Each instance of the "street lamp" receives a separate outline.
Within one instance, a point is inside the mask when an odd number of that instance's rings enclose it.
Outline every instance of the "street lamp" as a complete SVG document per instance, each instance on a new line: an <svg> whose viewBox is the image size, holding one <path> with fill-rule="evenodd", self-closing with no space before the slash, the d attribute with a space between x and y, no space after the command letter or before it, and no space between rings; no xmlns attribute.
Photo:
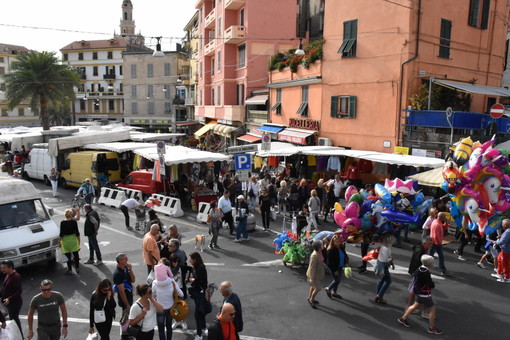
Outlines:
<svg viewBox="0 0 510 340"><path fill-rule="evenodd" d="M164 52L161 51L161 47L160 40L162 37L154 37L157 39L156 50L153 54L153 57L163 57L165 56Z"/></svg>
<svg viewBox="0 0 510 340"><path fill-rule="evenodd" d="M301 56L305 55L305 51L303 49L302 38L299 39L299 44L298 48L295 52L295 55L297 55Z"/></svg>

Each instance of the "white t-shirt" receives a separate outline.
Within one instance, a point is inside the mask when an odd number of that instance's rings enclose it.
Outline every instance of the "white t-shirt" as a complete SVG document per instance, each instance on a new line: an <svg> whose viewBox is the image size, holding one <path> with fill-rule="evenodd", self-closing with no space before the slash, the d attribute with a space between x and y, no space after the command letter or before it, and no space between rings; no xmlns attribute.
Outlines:
<svg viewBox="0 0 510 340"><path fill-rule="evenodd" d="M382 245L380 248L378 258L379 261L385 263L389 262L392 260L391 255L391 248L385 247L387 246Z"/></svg>
<svg viewBox="0 0 510 340"><path fill-rule="evenodd" d="M131 198L129 199L128 199L121 203L125 206L129 209L133 209L137 206L140 205L138 201L136 199L132 198Z"/></svg>
<svg viewBox="0 0 510 340"><path fill-rule="evenodd" d="M148 332L154 329L157 326L156 308L154 304L149 300L150 308L147 312L142 320L137 324L142 326L142 332ZM137 301L131 306L129 315L129 319L132 320L138 317L142 312L141 303Z"/></svg>

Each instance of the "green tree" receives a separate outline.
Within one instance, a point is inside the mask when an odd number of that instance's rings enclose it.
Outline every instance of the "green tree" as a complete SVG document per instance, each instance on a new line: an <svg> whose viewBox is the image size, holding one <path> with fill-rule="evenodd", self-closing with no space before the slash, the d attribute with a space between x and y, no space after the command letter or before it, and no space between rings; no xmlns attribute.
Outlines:
<svg viewBox="0 0 510 340"><path fill-rule="evenodd" d="M54 106L58 107L69 100L68 98L74 99L75 95L73 87L79 85L79 75L67 65L60 64L54 52L43 52L32 51L20 54L17 60L11 64L13 72L4 75L6 86L6 98L10 109L25 101L29 102L33 111L39 110L41 122L43 130L49 130L50 126L50 121L48 111L50 106Z"/></svg>

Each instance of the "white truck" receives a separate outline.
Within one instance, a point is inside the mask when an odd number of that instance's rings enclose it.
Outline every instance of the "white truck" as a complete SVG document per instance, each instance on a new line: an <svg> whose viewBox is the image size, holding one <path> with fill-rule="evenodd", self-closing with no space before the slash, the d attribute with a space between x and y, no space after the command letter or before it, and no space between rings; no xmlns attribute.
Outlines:
<svg viewBox="0 0 510 340"><path fill-rule="evenodd" d="M57 161L56 157L49 155L48 150L48 143L42 143L40 144L34 144L34 145L29 154L28 162L24 166L24 178L29 179L36 179L43 180L46 185L50 185L49 177L52 168L57 168Z"/></svg>
<svg viewBox="0 0 510 340"><path fill-rule="evenodd" d="M0 261L7 260L12 260L16 267L24 266L39 262L55 260L55 250L59 245L58 241L60 230L50 216L51 212L43 203L39 193L31 183L20 179L0 178L0 192L4 193L0 198Z"/></svg>

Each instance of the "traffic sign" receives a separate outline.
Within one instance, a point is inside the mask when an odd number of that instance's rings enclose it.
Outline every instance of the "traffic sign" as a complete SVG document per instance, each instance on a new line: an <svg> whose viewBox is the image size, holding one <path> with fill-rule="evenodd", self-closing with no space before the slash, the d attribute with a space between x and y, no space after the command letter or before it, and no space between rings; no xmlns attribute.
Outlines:
<svg viewBox="0 0 510 340"><path fill-rule="evenodd" d="M230 154L242 153L249 152L256 152L258 151L258 147L257 144L252 144L248 145L236 146L228 147L227 149L227 153Z"/></svg>
<svg viewBox="0 0 510 340"><path fill-rule="evenodd" d="M497 103L493 105L492 106L490 110L490 115L493 119L497 119L502 117L505 111L505 106L499 103Z"/></svg>
<svg viewBox="0 0 510 340"><path fill-rule="evenodd" d="M165 142L163 141L158 141L157 144L157 153L160 154L164 154L166 153Z"/></svg>
<svg viewBox="0 0 510 340"><path fill-rule="evenodd" d="M262 151L270 151L271 147L271 135L268 133L264 133L262 137L262 143L261 147Z"/></svg>
<svg viewBox="0 0 510 340"><path fill-rule="evenodd" d="M235 167L236 171L243 170L250 170L251 168L251 155L249 154L236 154L235 156L234 154L235 160Z"/></svg>

